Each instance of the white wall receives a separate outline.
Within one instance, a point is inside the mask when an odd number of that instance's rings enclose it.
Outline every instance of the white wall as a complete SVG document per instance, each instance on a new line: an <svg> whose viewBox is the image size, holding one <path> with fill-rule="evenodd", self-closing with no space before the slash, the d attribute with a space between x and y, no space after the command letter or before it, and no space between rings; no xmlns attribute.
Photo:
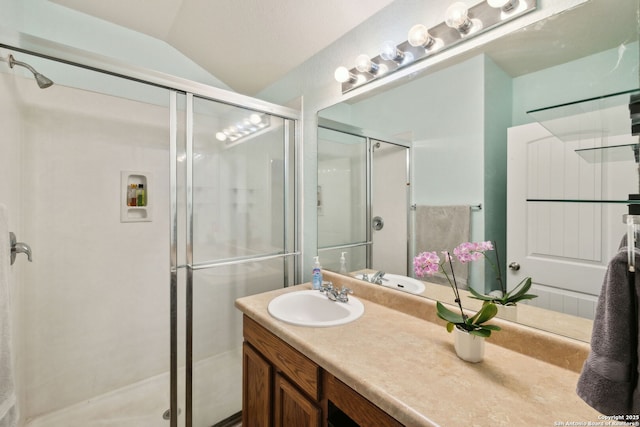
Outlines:
<svg viewBox="0 0 640 427"><path fill-rule="evenodd" d="M17 290L14 302L17 369L21 411L23 420L168 370L168 325L168 193L164 184L168 182L168 109L76 90L57 85L43 91L32 80L2 74L2 97L17 110L1 117L3 128L13 128L11 138L2 138L2 152L14 153L14 161L2 168L1 182L11 183L11 188L0 188L0 202L8 205L11 212L12 224L20 239L32 246L34 262L29 263L21 256L12 269L23 276L12 284ZM120 223L120 172L124 170L149 171L155 181L149 189L149 200L153 200L153 222Z"/></svg>

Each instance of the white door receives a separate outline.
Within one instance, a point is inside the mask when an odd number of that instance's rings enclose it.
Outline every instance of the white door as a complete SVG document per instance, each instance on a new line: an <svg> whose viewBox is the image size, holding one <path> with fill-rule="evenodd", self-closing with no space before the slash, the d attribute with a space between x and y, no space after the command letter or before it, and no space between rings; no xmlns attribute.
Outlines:
<svg viewBox="0 0 640 427"><path fill-rule="evenodd" d="M592 319L608 261L615 253L626 230L621 218L628 208L624 203L584 203L576 200L626 200L629 193L637 193L637 171L632 155L623 160L614 161L595 156L586 159L574 150L634 143L630 136L588 138L571 141L561 141L538 123L533 123L508 129L507 242L507 285L512 290L524 277L531 277L534 284L532 290L538 296L530 304Z"/></svg>

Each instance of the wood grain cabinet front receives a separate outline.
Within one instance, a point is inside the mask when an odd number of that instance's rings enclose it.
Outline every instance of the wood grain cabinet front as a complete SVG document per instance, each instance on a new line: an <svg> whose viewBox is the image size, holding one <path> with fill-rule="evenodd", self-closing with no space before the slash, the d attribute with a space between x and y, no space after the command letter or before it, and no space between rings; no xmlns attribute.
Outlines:
<svg viewBox="0 0 640 427"><path fill-rule="evenodd" d="M243 393L242 397L243 401L242 422L242 427L271 427L272 386L273 370L272 366L258 353L249 345L245 342L243 345Z"/></svg>
<svg viewBox="0 0 640 427"><path fill-rule="evenodd" d="M281 339L245 315L244 320L243 371L243 392L242 427L366 427L370 426L383 427L401 427L402 425L368 400Z"/></svg>

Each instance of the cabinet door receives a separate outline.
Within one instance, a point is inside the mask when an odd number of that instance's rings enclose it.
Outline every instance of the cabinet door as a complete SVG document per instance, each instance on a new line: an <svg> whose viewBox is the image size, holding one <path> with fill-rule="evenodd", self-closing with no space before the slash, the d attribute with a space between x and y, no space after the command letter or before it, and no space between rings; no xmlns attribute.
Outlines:
<svg viewBox="0 0 640 427"><path fill-rule="evenodd" d="M300 427L320 427L321 415L320 409L316 406L292 385L282 376L277 374L275 380L275 427L289 427L293 426Z"/></svg>
<svg viewBox="0 0 640 427"><path fill-rule="evenodd" d="M271 427L272 424L270 415L272 398L271 393L272 366L250 346L245 342L243 345L243 382L242 427Z"/></svg>

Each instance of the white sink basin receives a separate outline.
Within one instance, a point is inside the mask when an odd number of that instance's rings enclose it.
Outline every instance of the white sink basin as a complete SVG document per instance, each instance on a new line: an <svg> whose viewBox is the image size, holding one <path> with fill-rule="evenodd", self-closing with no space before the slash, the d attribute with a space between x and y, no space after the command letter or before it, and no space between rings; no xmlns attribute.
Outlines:
<svg viewBox="0 0 640 427"><path fill-rule="evenodd" d="M410 293L415 294L422 294L425 290L425 284L421 281L405 276L393 274L385 274L382 279L381 285L383 286L400 290ZM355 276L362 280L364 275L359 274ZM370 279L372 275L370 273L369 277Z"/></svg>
<svg viewBox="0 0 640 427"><path fill-rule="evenodd" d="M316 290L305 290L280 295L272 300L268 306L269 313L275 318L288 323L301 326L322 327L327 327L345 324L353 321L359 318L364 312L364 307L361 301L350 295L348 302L330 301L326 295Z"/></svg>

